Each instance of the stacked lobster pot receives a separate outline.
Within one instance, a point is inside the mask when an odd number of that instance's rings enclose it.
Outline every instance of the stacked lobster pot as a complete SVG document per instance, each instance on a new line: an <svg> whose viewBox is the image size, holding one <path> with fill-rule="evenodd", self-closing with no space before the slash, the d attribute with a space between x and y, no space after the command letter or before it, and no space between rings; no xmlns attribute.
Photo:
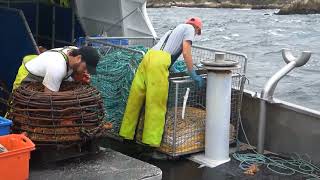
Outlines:
<svg viewBox="0 0 320 180"><path fill-rule="evenodd" d="M104 116L103 103L99 91L92 86L71 82L63 82L58 93L49 93L43 92L44 86L40 83L33 82L23 84L13 92L10 104L10 109L8 113L8 118L13 120L13 131L17 133L21 133L25 132L30 139L35 143L38 151L43 161L55 161L98 151L97 144L93 142L106 133L106 130L111 128L110 124L104 122Z"/></svg>

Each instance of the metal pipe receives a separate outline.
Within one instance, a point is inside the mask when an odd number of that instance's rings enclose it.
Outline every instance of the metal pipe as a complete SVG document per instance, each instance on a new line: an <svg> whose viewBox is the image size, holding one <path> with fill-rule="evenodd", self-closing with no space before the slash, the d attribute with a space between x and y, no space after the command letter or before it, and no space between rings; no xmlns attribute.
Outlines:
<svg viewBox="0 0 320 180"><path fill-rule="evenodd" d="M107 37L101 36L103 37L87 37L87 39L98 40L102 40L117 39L126 39L133 40L131 39L136 40L146 40L144 39L152 40L155 38L151 37Z"/></svg>
<svg viewBox="0 0 320 180"><path fill-rule="evenodd" d="M75 17L76 19L75 14L74 6L73 4L71 10L72 12L72 16L71 14L72 17L71 16L72 19L72 27L71 38L71 42L74 43L75 41ZM73 3L73 1L71 2Z"/></svg>
<svg viewBox="0 0 320 180"><path fill-rule="evenodd" d="M141 13L148 27L151 32L152 35L154 39L157 38L157 35L150 20L148 16L146 5L147 5L147 1L144 1L146 2L142 5L141 9Z"/></svg>
<svg viewBox="0 0 320 180"><path fill-rule="evenodd" d="M38 48L37 49L37 44L34 38L31 30L24 15L22 11L19 11L19 15L20 15L23 21L23 23L24 23L29 35L30 40L31 38L32 44L33 44L35 48L37 53L40 54L40 52Z"/></svg>
<svg viewBox="0 0 320 180"><path fill-rule="evenodd" d="M266 102L265 100L261 100L260 103L259 121L258 130L258 138L257 151L262 154L264 153L265 136L266 122Z"/></svg>
<svg viewBox="0 0 320 180"><path fill-rule="evenodd" d="M295 68L297 67L301 67L302 66L308 62L311 56L311 52L309 51L303 51L299 58L294 57L292 53L287 49L282 49L282 56L287 65L285 66L272 76L265 85L264 88L261 93L260 110L259 116L258 135L258 139L257 148L258 152L262 154L264 151L266 124L266 103L269 102L273 102L273 95L276 87L279 81L286 75Z"/></svg>
<svg viewBox="0 0 320 180"><path fill-rule="evenodd" d="M272 101L274 92L277 85L280 80L291 71L296 67L296 61L295 63L294 61L289 63L272 76L265 85L264 88L261 93L261 98L265 99L266 100Z"/></svg>
<svg viewBox="0 0 320 180"><path fill-rule="evenodd" d="M56 25L55 27L56 21L55 23L56 19L56 11L55 6L56 5L52 6L52 35L51 44L51 48L54 48L55 46L55 29Z"/></svg>
<svg viewBox="0 0 320 180"><path fill-rule="evenodd" d="M207 100L206 106L207 110L205 138L205 157L212 160L221 161L229 161L229 135L230 117L230 113L231 105L230 107L231 97L231 76L232 72L230 71L208 71L207 96Z"/></svg>
<svg viewBox="0 0 320 180"><path fill-rule="evenodd" d="M177 112L178 114L178 109L179 103L178 105L179 88L179 84L175 84L176 88L175 99L175 115L173 125L173 156L177 155L176 154L176 123L178 119Z"/></svg>
<svg viewBox="0 0 320 180"><path fill-rule="evenodd" d="M36 42L39 43L39 3L37 0L36 7L36 27L35 34Z"/></svg>
<svg viewBox="0 0 320 180"><path fill-rule="evenodd" d="M205 65L204 67L208 72L207 80L206 99L206 112L205 135L205 154L193 157L195 160L207 166L211 167L215 167L224 163L230 161L229 154L229 140L230 122L231 100L232 78L232 70L240 69L242 67L238 65L239 62L235 61L231 62L225 60L225 53L215 52L215 60L204 60L200 62Z"/></svg>

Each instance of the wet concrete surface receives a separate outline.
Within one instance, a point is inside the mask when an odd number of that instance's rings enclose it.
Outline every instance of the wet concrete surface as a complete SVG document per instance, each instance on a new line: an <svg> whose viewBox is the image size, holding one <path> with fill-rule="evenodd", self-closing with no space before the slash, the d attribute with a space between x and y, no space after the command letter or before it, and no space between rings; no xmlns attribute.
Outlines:
<svg viewBox="0 0 320 180"><path fill-rule="evenodd" d="M125 154L132 157L145 161L158 167L162 170L162 174L163 180L248 180L296 180L309 179L301 174L297 174L290 176L286 176L274 173L265 167L261 166L260 171L253 176L245 175L239 167L239 163L237 160L233 159L229 162L214 168L202 167L201 169L199 164L192 161L188 160L188 156L181 157L176 159L170 159L156 160L150 157L153 150L148 147L126 142L125 143L109 139L104 142L104 146L113 148L115 150Z"/></svg>
<svg viewBox="0 0 320 180"><path fill-rule="evenodd" d="M84 179L93 180L100 180L104 179L108 180L137 179L160 179L162 175L162 180L248 180L295 180L308 179L308 177L298 174L290 176L286 176L274 173L264 166L259 166L259 171L253 176L245 175L239 167L239 162L232 158L230 162L224 164L214 168L202 167L198 164L192 161L188 160L188 156L179 157L174 159L167 156L160 156L160 159L151 158L155 150L147 146L139 145L133 142L127 141L121 141L108 138L103 140L101 145L107 149L107 151L101 155L89 158L75 159L61 163L52 164L46 167L42 167L32 166L30 174L30 180L80 180Z"/></svg>
<svg viewBox="0 0 320 180"><path fill-rule="evenodd" d="M142 179L155 180L160 180L162 174L160 169L152 165L133 158L132 158L107 148L104 152L92 157L83 159L75 159L62 163L48 164L45 166L42 165L40 166L33 164L32 165L30 173L30 180L138 180Z"/></svg>

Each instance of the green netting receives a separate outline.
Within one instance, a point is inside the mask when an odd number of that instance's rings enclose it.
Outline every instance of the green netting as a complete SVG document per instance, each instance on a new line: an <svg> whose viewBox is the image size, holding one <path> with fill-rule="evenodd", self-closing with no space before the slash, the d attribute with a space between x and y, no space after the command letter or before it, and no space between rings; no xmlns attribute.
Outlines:
<svg viewBox="0 0 320 180"><path fill-rule="evenodd" d="M92 85L96 86L101 93L104 103L105 112L106 116L106 120L112 122L113 126L113 131L118 134L120 127L121 123L125 109L132 81L135 73L143 57L141 53L133 52L129 50L115 47L109 47L101 46L97 48L100 54L101 58L98 64L97 69L97 75L92 75ZM169 71L174 72L182 72L186 71L186 66L183 60L177 60ZM138 50L146 53L148 49L143 46L136 46L134 47L129 47L132 49Z"/></svg>
<svg viewBox="0 0 320 180"><path fill-rule="evenodd" d="M170 70L172 72L177 73L181 72L185 72L187 71L187 67L184 60L182 59L178 59L172 66Z"/></svg>
<svg viewBox="0 0 320 180"><path fill-rule="evenodd" d="M105 47L103 48L99 47L98 50L101 56L100 60L97 67L97 75L92 75L92 84L97 87L100 91L104 102L104 106L107 120L113 122L113 129L115 133L118 133L120 127L131 85L134 75L143 57L141 53L138 53L123 49L112 47ZM147 48L140 46L135 46L130 48L145 52L147 51Z"/></svg>

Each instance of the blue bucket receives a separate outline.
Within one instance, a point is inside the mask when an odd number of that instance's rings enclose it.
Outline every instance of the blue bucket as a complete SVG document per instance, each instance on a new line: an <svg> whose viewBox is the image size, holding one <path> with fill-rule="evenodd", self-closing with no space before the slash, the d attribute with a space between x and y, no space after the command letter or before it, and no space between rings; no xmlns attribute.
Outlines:
<svg viewBox="0 0 320 180"><path fill-rule="evenodd" d="M12 125L12 121L0 116L0 136L4 135L8 135L10 132L10 126Z"/></svg>

